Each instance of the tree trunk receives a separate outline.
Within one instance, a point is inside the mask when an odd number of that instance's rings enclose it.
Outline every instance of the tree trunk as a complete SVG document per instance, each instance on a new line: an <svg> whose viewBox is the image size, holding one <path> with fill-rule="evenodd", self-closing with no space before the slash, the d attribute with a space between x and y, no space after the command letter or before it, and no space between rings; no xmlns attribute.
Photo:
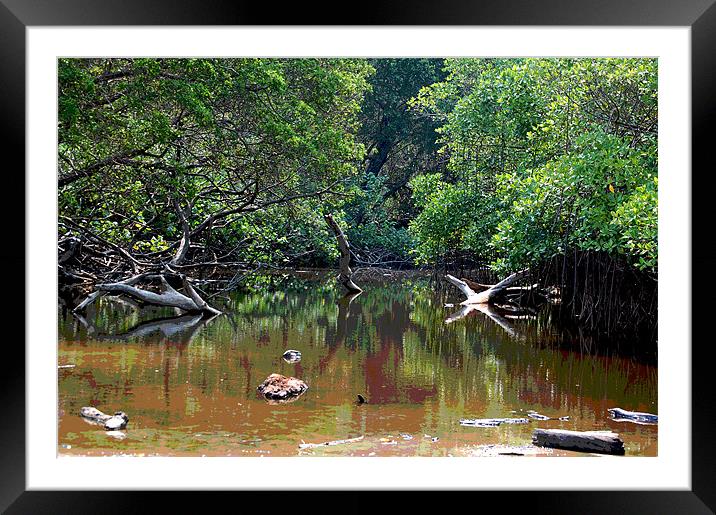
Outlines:
<svg viewBox="0 0 716 515"><path fill-rule="evenodd" d="M344 286L350 293L359 293L363 290L355 284L352 279L353 272L350 267L350 246L346 237L342 230L334 219L331 214L326 214L324 218L335 234L339 246L340 254L340 274L337 281Z"/></svg>

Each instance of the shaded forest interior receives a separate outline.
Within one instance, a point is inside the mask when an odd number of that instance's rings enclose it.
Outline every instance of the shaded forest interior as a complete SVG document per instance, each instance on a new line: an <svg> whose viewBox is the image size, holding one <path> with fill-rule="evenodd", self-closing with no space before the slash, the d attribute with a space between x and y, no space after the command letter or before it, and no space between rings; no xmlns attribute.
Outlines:
<svg viewBox="0 0 716 515"><path fill-rule="evenodd" d="M339 267L341 233L349 243L352 270L423 268L491 285L517 271L527 270L519 286L537 285L560 293L556 312L581 332L608 337L631 334L656 342L657 288L657 60L644 59L141 59L59 59L58 187L59 191L58 264L61 303L80 312L102 295L122 293L135 305L167 305L189 314L217 315L211 301L223 291L247 287L251 273L291 268Z"/></svg>

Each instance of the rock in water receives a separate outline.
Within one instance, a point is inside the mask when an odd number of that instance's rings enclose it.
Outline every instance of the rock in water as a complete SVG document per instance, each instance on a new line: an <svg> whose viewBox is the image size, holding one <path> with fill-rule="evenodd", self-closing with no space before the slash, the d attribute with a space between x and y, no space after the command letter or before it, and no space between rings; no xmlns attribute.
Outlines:
<svg viewBox="0 0 716 515"><path fill-rule="evenodd" d="M296 399L308 389L308 385L301 380L293 377L288 377L278 374L270 374L264 382L257 387L258 392L262 394L267 400L282 401L289 402Z"/></svg>
<svg viewBox="0 0 716 515"><path fill-rule="evenodd" d="M294 350L287 350L283 355L283 359L289 363L293 363L300 362L302 356L300 351Z"/></svg>

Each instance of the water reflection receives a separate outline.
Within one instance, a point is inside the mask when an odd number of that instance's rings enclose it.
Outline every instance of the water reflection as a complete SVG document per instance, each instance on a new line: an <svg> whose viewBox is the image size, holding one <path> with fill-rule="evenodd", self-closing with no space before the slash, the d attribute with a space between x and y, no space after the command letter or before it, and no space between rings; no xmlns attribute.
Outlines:
<svg viewBox="0 0 716 515"><path fill-rule="evenodd" d="M272 292L232 294L222 316L209 320L174 316L166 311L142 312L104 300L83 323L68 315L60 320L59 360L77 367L59 370L60 444L69 444L78 453L136 453L229 455L297 455L298 444L367 436L358 444L315 451L334 454L427 455L465 454L471 447L483 444L528 445L534 427L559 427L567 429L610 429L621 433L629 455L656 455L657 428L610 421L608 407L657 413L656 368L625 357L589 355L554 344L564 336L546 314L529 320L511 319L484 310L453 316L456 309L443 307L452 298L436 293L426 279L394 280L371 284L359 296L343 297L329 278L317 278ZM125 439L119 442L84 427L76 414L83 405L127 412L132 420ZM268 405L256 392L257 385L272 372L303 379L311 388L291 405ZM526 425L480 429L459 426L459 419L523 416L532 409L551 418L569 415L569 420L533 421ZM281 358L287 348L301 351L302 361L292 364ZM403 433L415 436L387 446L381 439ZM368 399L366 404L355 403L358 393Z"/></svg>

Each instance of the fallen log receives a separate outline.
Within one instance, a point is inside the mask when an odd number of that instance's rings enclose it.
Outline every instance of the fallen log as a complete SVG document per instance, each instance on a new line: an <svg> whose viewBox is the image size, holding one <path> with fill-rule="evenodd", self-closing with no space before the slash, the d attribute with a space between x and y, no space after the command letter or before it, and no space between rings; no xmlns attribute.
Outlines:
<svg viewBox="0 0 716 515"><path fill-rule="evenodd" d="M466 300L461 303L461 305L482 304L493 303L498 297L502 295L509 285L523 278L528 272L528 270L522 270L511 275L494 285L485 290L478 293L471 288L467 283L451 275L446 275L446 280L455 286L466 296Z"/></svg>
<svg viewBox="0 0 716 515"><path fill-rule="evenodd" d="M340 256L339 267L340 265L340 274L337 281L344 286L350 293L359 293L363 290L352 281L353 272L350 267L350 257L351 255L349 243L344 233L331 214L327 214L323 217L334 233L339 246Z"/></svg>
<svg viewBox="0 0 716 515"><path fill-rule="evenodd" d="M97 284L94 292L90 295L74 309L76 313L80 312L101 296L108 294L115 295L123 295L144 304L177 308L189 314L200 313L210 315L217 315L222 313L211 307L200 297L186 277L182 277L183 289L188 295L181 293L171 286L163 274L155 275L141 274L119 282ZM134 286L144 279L159 279L164 290L159 293Z"/></svg>
<svg viewBox="0 0 716 515"><path fill-rule="evenodd" d="M533 432L532 441L534 445L545 447L556 448L581 452L620 455L625 455L624 443L620 438L618 434L610 431L586 431L582 432L557 429L535 429Z"/></svg>
<svg viewBox="0 0 716 515"><path fill-rule="evenodd" d="M627 421L642 424L658 424L658 416L653 414L638 412L627 411L620 408L611 408L607 410L611 415L613 420L618 422Z"/></svg>

